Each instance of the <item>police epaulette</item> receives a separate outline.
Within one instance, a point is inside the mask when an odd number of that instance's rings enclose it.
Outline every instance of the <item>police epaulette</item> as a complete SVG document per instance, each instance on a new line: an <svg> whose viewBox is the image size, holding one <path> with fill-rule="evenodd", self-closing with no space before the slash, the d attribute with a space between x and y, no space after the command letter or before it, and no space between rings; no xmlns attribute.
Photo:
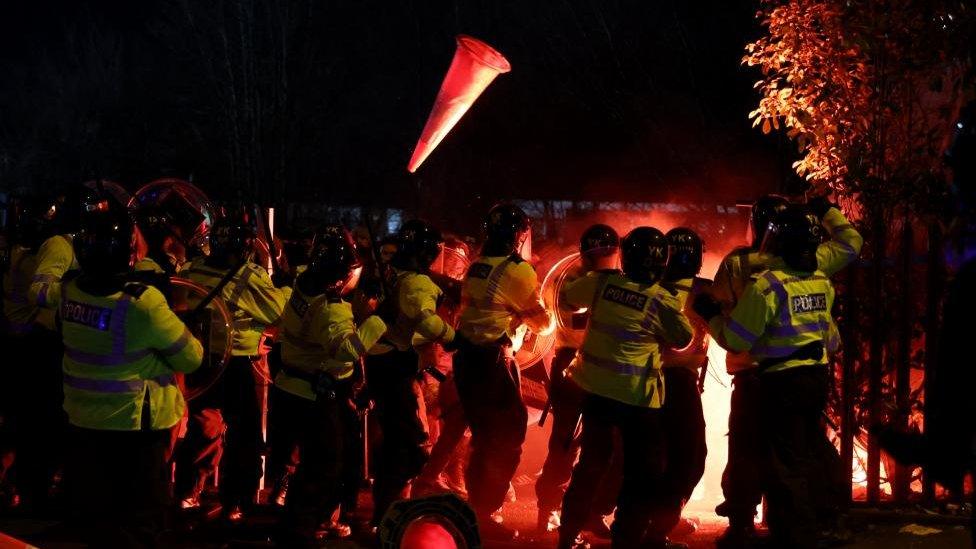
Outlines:
<svg viewBox="0 0 976 549"><path fill-rule="evenodd" d="M516 264L519 264L525 261L525 260L521 255L517 253L513 253L508 257L509 261L510 261Z"/></svg>
<svg viewBox="0 0 976 549"><path fill-rule="evenodd" d="M148 288L148 286L140 283L129 283L124 286L123 292L139 299Z"/></svg>

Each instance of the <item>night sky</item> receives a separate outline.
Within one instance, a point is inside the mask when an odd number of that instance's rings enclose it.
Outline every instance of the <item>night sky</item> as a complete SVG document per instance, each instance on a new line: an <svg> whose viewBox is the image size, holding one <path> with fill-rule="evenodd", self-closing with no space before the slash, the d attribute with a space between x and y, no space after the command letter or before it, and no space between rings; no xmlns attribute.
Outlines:
<svg viewBox="0 0 976 549"><path fill-rule="evenodd" d="M696 2L632 0L466 1L412 0L301 1L275 3L174 0L137 2L11 2L0 22L0 183L6 189L48 189L98 175L118 180L131 188L162 175L188 177L220 199L304 200L412 208L461 210L499 198L731 201L781 186L796 152L779 136L763 136L746 120L757 99L752 87L759 74L739 64L744 44L759 35L752 2ZM499 78L414 176L404 169L454 51L455 34L478 36L505 54L514 68ZM229 131L229 89L259 112L243 122L244 131ZM236 46L244 35L251 42L246 54Z"/></svg>

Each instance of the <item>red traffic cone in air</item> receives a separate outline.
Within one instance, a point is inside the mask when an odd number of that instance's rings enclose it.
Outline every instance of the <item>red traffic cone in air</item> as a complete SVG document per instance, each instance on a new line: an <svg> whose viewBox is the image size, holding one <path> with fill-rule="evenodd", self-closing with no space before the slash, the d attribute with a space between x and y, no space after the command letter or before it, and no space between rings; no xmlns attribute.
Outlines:
<svg viewBox="0 0 976 549"><path fill-rule="evenodd" d="M511 71L511 65L503 55L482 41L466 35L458 35L457 40L457 47L453 60L443 81L430 114L408 165L408 171L412 173L419 167L497 75Z"/></svg>

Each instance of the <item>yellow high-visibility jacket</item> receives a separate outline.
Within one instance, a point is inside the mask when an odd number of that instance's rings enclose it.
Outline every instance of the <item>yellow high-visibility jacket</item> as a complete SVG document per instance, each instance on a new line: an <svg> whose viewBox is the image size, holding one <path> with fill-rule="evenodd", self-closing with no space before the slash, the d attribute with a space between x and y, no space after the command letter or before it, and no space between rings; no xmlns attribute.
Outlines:
<svg viewBox="0 0 976 549"><path fill-rule="evenodd" d="M254 263L247 261L223 288L219 296L224 300L234 316L234 347L232 352L233 356L257 356L260 339L266 328L278 322L284 309L288 294L281 289L275 287L266 270ZM190 265L179 274L210 290L216 287L227 271L209 266L205 263L205 257L192 261Z"/></svg>
<svg viewBox="0 0 976 549"><path fill-rule="evenodd" d="M691 297L708 291L712 281L706 279L694 277L661 284L666 288L677 293L677 298L683 312L689 320L694 332L691 342L686 346L678 348L663 347L661 352L663 368L678 367L684 367L696 372L704 365L707 359L708 345L708 327L698 315L690 314Z"/></svg>
<svg viewBox="0 0 976 549"><path fill-rule="evenodd" d="M11 251L10 266L3 276L4 302L3 312L6 323L12 334L23 335L30 331L35 324L53 331L55 327L53 309L38 307L34 301L29 298L29 291L37 264L37 257L32 251L21 246L14 246Z"/></svg>
<svg viewBox="0 0 976 549"><path fill-rule="evenodd" d="M730 313L737 303L748 285L756 280L758 275L771 267L776 258L745 247L733 251L723 260L716 274L711 293L722 305L724 315ZM817 250L818 269L828 277L832 276L857 259L863 245L863 238L838 209L830 208L823 219L823 224L831 236L831 240L820 245ZM726 358L727 371L731 374L755 367L755 362L746 354L729 353Z"/></svg>
<svg viewBox="0 0 976 549"><path fill-rule="evenodd" d="M539 285L534 268L517 254L506 257L480 257L469 266L462 289L462 306L458 329L467 340L477 344L494 344L507 337L516 349L520 347L526 328L537 334L548 334L555 328L554 317L546 310L540 298Z"/></svg>
<svg viewBox="0 0 976 549"><path fill-rule="evenodd" d="M665 397L665 389L660 352L661 346L684 347L691 342L693 334L692 327L682 311L682 306L678 296L659 285L640 284L616 272L594 271L564 287L562 298L568 304L591 311L583 344L568 372L575 383L589 392L635 406L661 408Z"/></svg>
<svg viewBox="0 0 976 549"><path fill-rule="evenodd" d="M428 276L414 272L397 270L395 280L393 285L398 312L396 322L389 327L384 337L401 351L435 342L447 343L454 339L454 329L437 314L437 306L443 292Z"/></svg>
<svg viewBox="0 0 976 549"><path fill-rule="evenodd" d="M289 369L293 368L310 375L324 370L339 380L347 379L354 374L354 363L373 347L386 330L386 324L377 316L370 316L357 328L354 323L351 305L337 298L329 298L324 294L309 297L296 288L292 293L282 317L280 335L282 359L287 368L277 374L275 381L277 387L294 395L313 400L317 397L307 379L289 374Z"/></svg>
<svg viewBox="0 0 976 549"><path fill-rule="evenodd" d="M719 344L733 352L747 352L755 363L771 360L776 363L763 370L773 372L800 366L828 363L828 354L839 349L840 337L831 313L835 292L829 278L821 271L806 273L778 268L763 272L754 284L748 286L729 317L717 316L709 322L709 331ZM823 342L824 353L820 359L785 359L801 348L815 342Z"/></svg>
<svg viewBox="0 0 976 549"><path fill-rule="evenodd" d="M62 286L59 314L65 351L63 362L64 378L64 408L71 424L88 429L129 431L139 430L145 425L154 430L166 429L176 424L184 414L185 402L174 378L176 372L192 372L200 366L203 354L202 346L181 321L169 308L163 295L153 287L131 283L122 290L105 296L92 295L79 288L75 280ZM142 416L147 409L149 418Z"/></svg>
<svg viewBox="0 0 976 549"><path fill-rule="evenodd" d="M79 268L73 249L71 235L57 235L47 239L41 246L36 255L36 268L31 283L28 294L30 301L40 307L55 310L59 307L61 292L61 280L67 271Z"/></svg>

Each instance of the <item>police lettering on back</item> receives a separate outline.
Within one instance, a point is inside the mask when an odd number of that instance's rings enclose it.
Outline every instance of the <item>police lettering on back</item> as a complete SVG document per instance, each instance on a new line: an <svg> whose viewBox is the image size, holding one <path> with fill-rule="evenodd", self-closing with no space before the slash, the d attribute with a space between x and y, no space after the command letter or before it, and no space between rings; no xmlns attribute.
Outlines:
<svg viewBox="0 0 976 549"><path fill-rule="evenodd" d="M822 293L794 296L791 298L791 312L795 314L800 313L823 312L827 311L828 300L826 294Z"/></svg>
<svg viewBox="0 0 976 549"><path fill-rule="evenodd" d="M612 284L608 284L605 289L603 295L603 299L637 310L642 311L647 304L648 296L646 295L631 291Z"/></svg>
<svg viewBox="0 0 976 549"><path fill-rule="evenodd" d="M62 312L62 317L64 321L80 324L95 329L102 331L106 331L111 324L112 310L69 300L65 302Z"/></svg>

